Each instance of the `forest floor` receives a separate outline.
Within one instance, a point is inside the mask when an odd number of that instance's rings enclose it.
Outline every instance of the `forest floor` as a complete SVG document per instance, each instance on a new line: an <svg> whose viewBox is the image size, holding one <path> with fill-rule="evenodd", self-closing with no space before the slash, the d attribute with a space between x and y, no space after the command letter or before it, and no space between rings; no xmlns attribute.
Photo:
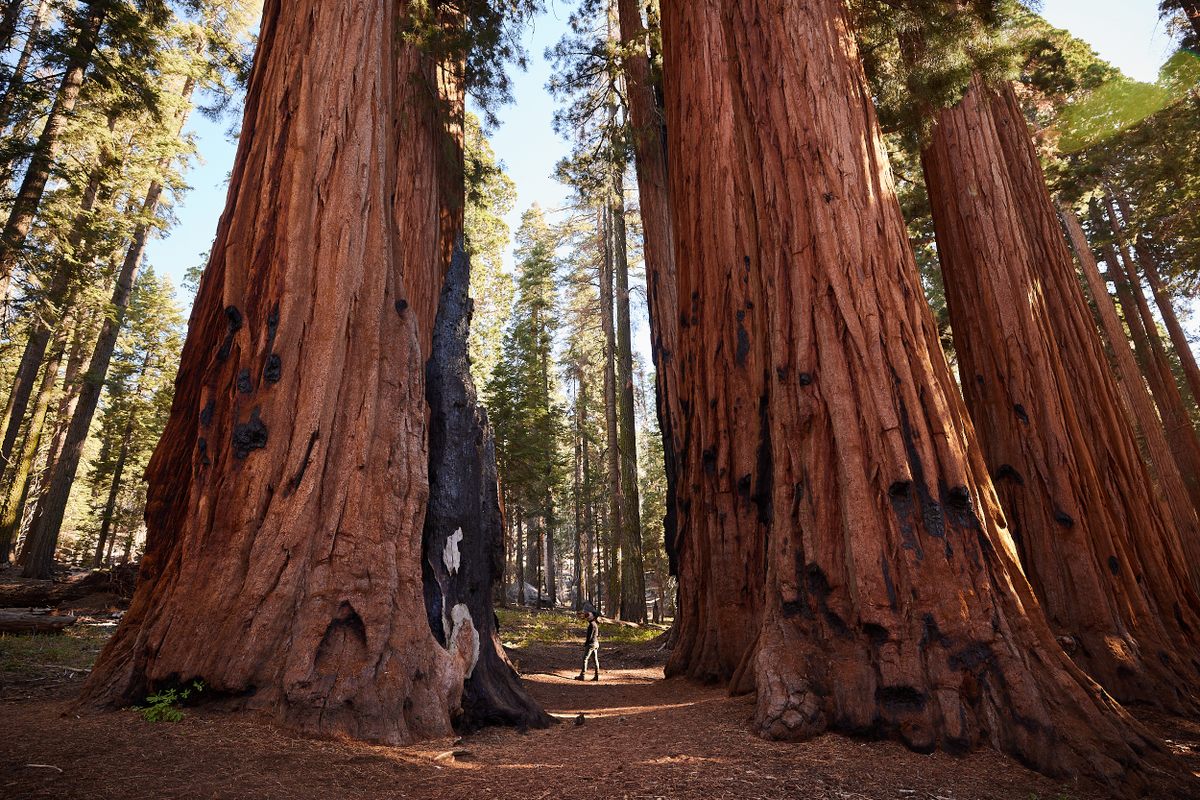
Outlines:
<svg viewBox="0 0 1200 800"><path fill-rule="evenodd" d="M749 733L752 700L681 679L663 679L666 652L655 631L605 626L601 682L576 682L583 633L567 614L501 611L504 639L532 692L562 724L536 732L494 728L469 736L399 748L293 738L261 718L188 708L180 722L149 723L136 711L75 717L70 705L93 659L116 625L101 610L58 637L0 636L0 798L259 798L412 798L424 800L542 800L546 798L723 800L765 798L816 800L1087 800L1103 797L1092 790L1051 782L990 751L962 758L915 754L898 745L827 735L803 744L772 744ZM1153 718L1149 721L1196 770L1200 770L1200 726Z"/></svg>

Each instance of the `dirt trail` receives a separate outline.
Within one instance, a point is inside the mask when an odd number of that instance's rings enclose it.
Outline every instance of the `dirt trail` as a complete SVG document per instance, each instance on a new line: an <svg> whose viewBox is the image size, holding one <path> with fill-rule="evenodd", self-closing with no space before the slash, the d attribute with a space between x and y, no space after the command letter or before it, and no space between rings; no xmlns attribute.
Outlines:
<svg viewBox="0 0 1200 800"><path fill-rule="evenodd" d="M548 730L525 732L493 728L468 737L399 748L294 739L264 720L192 708L179 724L149 724L132 712L75 717L66 713L81 676L65 671L0 687L0 798L50 798L418 798L424 800L508 800L644 798L858 800L1090 800L1096 793L1048 781L990 751L963 758L916 755L895 744L862 742L831 735L800 745L770 743L748 733L751 699L728 697L722 689L662 678L661 652L654 644L607 648L602 682L576 682L578 644L530 644L516 655L534 694L562 723ZM1180 746L1200 747L1200 727L1181 732Z"/></svg>

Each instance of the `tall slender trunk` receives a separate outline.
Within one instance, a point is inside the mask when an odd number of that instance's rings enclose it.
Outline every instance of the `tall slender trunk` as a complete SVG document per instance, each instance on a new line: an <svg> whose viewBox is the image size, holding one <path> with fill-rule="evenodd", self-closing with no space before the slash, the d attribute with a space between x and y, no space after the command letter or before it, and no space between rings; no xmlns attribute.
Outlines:
<svg viewBox="0 0 1200 800"><path fill-rule="evenodd" d="M436 98L436 63L401 33L410 21L408 0L266 0L227 206L194 307L170 418L147 472L147 547L134 600L84 686L84 703L124 704L169 681L197 679L239 707L267 711L284 726L317 735L396 743L449 734L481 639L465 620L442 647L428 626L422 588L422 529L429 495L425 366L445 264L440 187L447 137Z"/></svg>
<svg viewBox="0 0 1200 800"><path fill-rule="evenodd" d="M1145 296L1133 256L1117 213L1114 200L1110 194L1105 200L1108 218L1118 253L1112 266L1119 278L1118 287L1123 290L1122 303L1127 321L1136 316L1139 331L1146 343L1143 363L1148 375L1154 375L1151 383L1170 438L1179 441L1179 448L1193 466L1196 480L1200 480L1200 437L1189 415L1179 386L1172 370L1154 317Z"/></svg>
<svg viewBox="0 0 1200 800"><path fill-rule="evenodd" d="M110 303L101 325L60 450L56 455L53 472L35 513L33 526L26 544L30 555L22 554L27 578L49 573L67 504L119 335L142 262L151 228L150 220L156 216L164 187L156 178L149 185L140 210L143 220L135 229L117 275ZM190 102L196 81L190 77L184 81L181 94L185 104ZM169 168L170 158L165 158L158 164L160 171ZM185 124L188 113L180 114L179 129Z"/></svg>
<svg viewBox="0 0 1200 800"><path fill-rule="evenodd" d="M32 16L20 56L13 67L9 81L0 100L0 134L6 133L12 123L12 116L16 100L27 71L49 14L49 0L40 0L37 8Z"/></svg>
<svg viewBox="0 0 1200 800"><path fill-rule="evenodd" d="M595 547L596 543L596 531L594 498L589 443L587 439L587 432L590 428L588 418L588 384L582 381L581 388L583 397L581 412L582 444L582 488L584 501L585 557L585 571L587 583L587 600L598 608L597 593L601 584L596 573Z"/></svg>
<svg viewBox="0 0 1200 800"><path fill-rule="evenodd" d="M617 344L614 316L614 277L616 256L614 242L614 226L611 203L603 209L600 229L604 244L599 276L600 283L601 325L604 339L602 351L604 384L604 395L609 515L608 524L610 551L608 577L608 613L619 618L621 597L620 578L621 549L624 526L623 516L625 507L621 474L621 459L618 423L618 405L615 366Z"/></svg>
<svg viewBox="0 0 1200 800"><path fill-rule="evenodd" d="M763 339L770 379L764 400L768 542L761 622L750 666L757 689L754 729L777 739L806 739L831 728L895 738L916 749L963 751L987 742L1048 773L1096 778L1129 795L1146 788L1151 767L1169 768L1171 758L1088 679L1060 649L1021 570L996 496L925 302L845 6L840 0L703 0L663 5L670 168L681 296L702 275L734 274L757 286L753 311L764 320L743 333ZM712 350L718 330L689 325L680 337ZM722 305L730 298L701 290L696 303ZM744 373L732 370L713 386L742 381ZM728 191L700 189L704 177ZM699 430L703 448L718 442ZM734 555L744 565L748 547Z"/></svg>
<svg viewBox="0 0 1200 800"><path fill-rule="evenodd" d="M614 170L611 213L613 224L617 352L616 377L619 390L619 439L622 511L621 516L621 580L620 619L641 623L646 621L644 562L642 550L633 369L628 255L627 250L623 174Z"/></svg>
<svg viewBox="0 0 1200 800"><path fill-rule="evenodd" d="M91 62L105 14L105 9L101 3L89 0L78 17L78 30L65 67L63 77L17 194L13 202L8 220L0 236L0 297L7 296L12 274L18 262L23 245L38 211L57 156L68 119L77 104L86 71Z"/></svg>
<svg viewBox="0 0 1200 800"><path fill-rule="evenodd" d="M118 452L105 504L100 517L101 524L98 535L92 566L98 568L104 565L104 555L106 544L111 548L111 539L115 538L113 527L116 506L123 479L125 466L134 429L135 421L131 413L127 420Z"/></svg>
<svg viewBox="0 0 1200 800"><path fill-rule="evenodd" d="M23 445L7 476L7 491L0 516L0 563L8 563L24 514L29 481L43 437L47 413L57 380L64 350L60 346L55 348L43 367L42 379L27 422Z"/></svg>
<svg viewBox="0 0 1200 800"><path fill-rule="evenodd" d="M581 610L584 599L584 574L582 566L582 557L584 550L582 539L584 535L583 522L582 473L582 461L583 439L582 414L583 372L580 364L576 363L574 367L575 389L575 422L573 440L572 491L574 510L573 549L573 578L574 588L573 609L577 612Z"/></svg>
<svg viewBox="0 0 1200 800"><path fill-rule="evenodd" d="M1184 651L1200 648L1200 618L1193 619L1195 602L1175 520L1154 491L1076 276L1027 127L1010 84L988 87L977 76L958 105L941 111L922 155L964 395L1028 577L1069 654L1119 701L1155 704L1174 713L1200 708L1191 686L1200 680L1200 670L1186 658L1170 657L1173 642L1189 642Z"/></svg>
<svg viewBox="0 0 1200 800"><path fill-rule="evenodd" d="M0 463L7 463L15 445L16 435L25 415L36 378L51 338L55 331L61 329L64 316L72 307L79 291L79 275L75 261L62 256L55 263L49 284L35 307L35 317L0 419L3 435L0 445ZM112 165L111 156L103 156L101 162L92 169L80 200L80 205L67 238L67 249L77 255L84 243L92 213L97 204L107 171ZM116 125L116 116L109 118L110 131Z"/></svg>
<svg viewBox="0 0 1200 800"><path fill-rule="evenodd" d="M518 605L524 607L527 602L525 587L526 583L526 576L524 552L524 542L525 536L523 528L523 513L521 507L516 508L516 547L517 591Z"/></svg>
<svg viewBox="0 0 1200 800"><path fill-rule="evenodd" d="M1170 295L1158 269L1157 260L1144 236L1135 234L1131 237L1133 247L1137 257L1137 264L1147 279L1166 328L1183 369L1185 380L1194 401L1200 405L1200 370L1190 344L1174 309ZM1132 217L1132 210L1127 199L1123 195L1114 194L1123 221L1127 224Z"/></svg>
<svg viewBox="0 0 1200 800"><path fill-rule="evenodd" d="M1065 204L1059 204L1060 214L1079 261L1106 338L1115 361L1123 393L1128 403L1130 416L1139 429L1164 498L1173 515L1192 569L1193 588L1200 591L1196 566L1200 561L1200 522L1197 517L1200 507L1200 483L1193 481L1191 487L1184 479L1126 335L1081 224L1073 209Z"/></svg>

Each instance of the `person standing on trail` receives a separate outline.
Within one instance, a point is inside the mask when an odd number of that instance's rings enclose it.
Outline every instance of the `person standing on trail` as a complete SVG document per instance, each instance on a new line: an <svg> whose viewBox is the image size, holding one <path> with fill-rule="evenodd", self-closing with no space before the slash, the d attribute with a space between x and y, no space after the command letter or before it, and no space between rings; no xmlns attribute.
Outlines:
<svg viewBox="0 0 1200 800"><path fill-rule="evenodd" d="M585 675L590 661L594 661L594 673L591 681L598 681L600 677L599 650L600 644L600 634L597 614L591 608L579 613L580 618L588 620L585 639L583 665L579 674L575 679L581 681L585 679Z"/></svg>

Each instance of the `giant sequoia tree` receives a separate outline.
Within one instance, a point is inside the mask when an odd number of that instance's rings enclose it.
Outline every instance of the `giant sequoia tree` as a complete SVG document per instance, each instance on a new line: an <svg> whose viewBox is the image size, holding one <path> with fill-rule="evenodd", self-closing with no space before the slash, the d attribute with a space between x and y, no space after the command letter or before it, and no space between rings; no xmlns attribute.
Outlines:
<svg viewBox="0 0 1200 800"><path fill-rule="evenodd" d="M830 728L899 738L913 748L960 751L986 742L1049 774L1092 776L1130 794L1144 785L1146 763L1162 761L1161 749L1072 663L1058 645L1023 574L979 448L943 356L907 242L879 133L843 6L836 0L790 3L779 0L708 1L664 6L665 81L673 210L679 244L680 296L704 282L733 280L745 287L738 296L696 289L686 313L712 316L712 324L681 329L684 352L720 351L729 331L736 331L737 360L726 375L705 375L717 406L733 385L760 380L762 430L757 486L751 482L767 531L761 622L749 669L758 690L754 727L773 738L802 739ZM731 446L730 431L714 430L706 438L714 453L709 472L727 469L719 454ZM692 524L682 546L719 554L713 534ZM683 486L694 506L721 502L708 483ZM682 585L681 600L717 589L713 585ZM740 565L754 558L752 541L733 553ZM691 361L685 364L688 383L697 380Z"/></svg>
<svg viewBox="0 0 1200 800"><path fill-rule="evenodd" d="M1200 645L1186 559L1173 516L1157 496L1108 365L1014 93L1007 83L993 89L976 77L960 103L939 113L923 158L965 398L1028 575L1053 625L1077 661L1120 701L1154 702L1176 711L1195 707L1193 688L1200 668L1184 654Z"/></svg>
<svg viewBox="0 0 1200 800"><path fill-rule="evenodd" d="M148 470L148 545L137 594L117 633L99 660L85 690L86 699L101 704L128 702L155 686L198 677L233 706L271 710L280 722L303 731L391 742L447 733L481 642L470 614L454 614L441 647L427 624L422 589L422 531L428 492L424 374L455 207L453 188L462 178L445 112L457 108L455 72L440 71L435 58L404 34L424 5L402 1L269 0L266 4L228 203L193 312L170 421Z"/></svg>

